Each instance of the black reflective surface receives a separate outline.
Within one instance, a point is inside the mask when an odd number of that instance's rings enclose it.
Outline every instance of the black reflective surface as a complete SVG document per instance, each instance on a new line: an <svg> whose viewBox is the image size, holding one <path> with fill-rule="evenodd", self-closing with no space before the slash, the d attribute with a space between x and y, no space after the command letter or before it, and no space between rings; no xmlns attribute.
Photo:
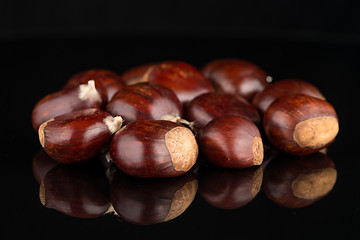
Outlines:
<svg viewBox="0 0 360 240"><path fill-rule="evenodd" d="M222 238L297 239L341 239L360 236L360 182L358 148L359 125L357 120L358 116L359 94L358 88L360 45L354 44L335 44L315 42L302 42L294 40L228 38L140 37L122 38L37 39L6 41L1 41L1 50L4 60L2 81L3 87L3 107L2 111L4 139L1 181L4 217L1 234L7 239L22 239L33 237L40 239L96 239L117 238L126 239L165 238L182 239L197 238L218 239ZM39 197L39 179L43 178L44 172L34 175L33 160L41 149L37 136L31 126L31 111L36 102L45 95L60 89L71 75L85 69L96 68L105 68L120 73L129 68L143 63L170 59L186 61L198 67L213 59L221 57L238 57L252 61L266 70L274 79L299 78L309 81L318 87L334 106L339 116L340 130L335 142L329 147L327 154L336 167L336 182L329 192L310 204L300 208L292 208L284 207L270 199L262 187L257 194L250 194L242 199L235 199L239 192L243 196L251 184L240 186L247 178L242 179L236 174L217 173L214 169L203 166L195 174L199 184L194 198L181 214L169 221L143 226L131 223L111 214L102 215L111 200L111 184L108 190L109 195L99 191L103 196L99 202L91 193L81 217L94 203L98 212L91 210L92 218L72 217L54 209L43 207ZM211 188L215 183L207 183L204 179L228 179L231 183L217 186L224 189L224 195ZM155 198L148 198L152 205L145 213L154 212L158 203ZM166 196L160 206L167 211L171 197ZM134 195L130 180L122 190ZM82 184L99 185L99 180L87 182L82 179ZM264 179L272 162L262 168ZM161 222L168 214L158 218L155 222ZM99 179L103 178L106 172L100 172ZM232 202L225 202L228 196ZM50 161L48 168L54 166ZM63 212L69 208L60 208ZM103 179L102 185L108 183ZM98 189L92 185L91 189Z"/></svg>

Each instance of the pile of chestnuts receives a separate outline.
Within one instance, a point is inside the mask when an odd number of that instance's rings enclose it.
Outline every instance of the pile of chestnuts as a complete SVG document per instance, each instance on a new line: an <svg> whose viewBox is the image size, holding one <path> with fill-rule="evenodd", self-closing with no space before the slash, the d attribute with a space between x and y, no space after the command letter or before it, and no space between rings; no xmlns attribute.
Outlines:
<svg viewBox="0 0 360 240"><path fill-rule="evenodd" d="M288 79L273 81L261 68L250 62L238 59L220 59L209 62L200 70L185 62L169 61L145 64L128 70L119 75L111 71L98 69L81 72L71 77L62 89L43 98L35 105L32 114L32 123L34 130L38 132L40 143L48 156L61 163L82 163L106 153L107 160L113 163L123 172L131 176L147 178L159 178L180 176L192 169L200 154L213 165L225 168L246 168L262 164L264 157L264 142L281 151L299 156L312 154L326 148L333 142L339 130L339 125L337 115L333 107L316 87L310 83L299 79Z"/></svg>

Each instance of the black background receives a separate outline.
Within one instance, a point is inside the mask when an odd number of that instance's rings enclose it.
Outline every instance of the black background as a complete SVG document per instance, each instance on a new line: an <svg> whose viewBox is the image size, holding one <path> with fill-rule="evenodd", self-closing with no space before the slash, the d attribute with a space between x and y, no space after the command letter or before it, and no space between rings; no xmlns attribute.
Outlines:
<svg viewBox="0 0 360 240"><path fill-rule="evenodd" d="M40 239L111 238L127 239L162 238L186 239L191 237L216 239L225 238L310 239L347 238L359 236L360 218L360 202L358 142L359 127L358 118L359 93L358 89L360 45L360 10L358 1L282 1L116 1L0 1L0 50L3 61L1 69L2 98L3 140L3 155L1 181L4 217L1 232L5 239L22 239L33 237ZM337 111L340 123L340 132L335 142L329 149L328 154L335 162L338 172L338 179L334 188L325 198L307 207L299 209L283 208L268 200L262 192L249 204L236 210L222 210L211 206L198 195L186 212L170 222L144 227L118 222L111 216L104 216L97 219L80 219L72 218L42 206L38 197L38 184L33 177L31 167L33 157L41 148L36 135L31 126L31 111L36 102L44 96L61 88L70 76L80 71L93 68L104 68L120 73L129 68L143 63L165 60L184 60L199 68L214 58L235 57L252 61L263 68L275 81L284 78L299 78L309 81L318 87Z"/></svg>

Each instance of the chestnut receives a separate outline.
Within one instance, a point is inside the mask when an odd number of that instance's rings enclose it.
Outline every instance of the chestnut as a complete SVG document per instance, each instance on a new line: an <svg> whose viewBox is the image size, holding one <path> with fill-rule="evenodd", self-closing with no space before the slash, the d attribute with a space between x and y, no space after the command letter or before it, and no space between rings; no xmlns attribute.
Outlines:
<svg viewBox="0 0 360 240"><path fill-rule="evenodd" d="M40 125L50 119L63 114L73 112L81 109L92 108L97 108L99 109L104 107L107 101L107 94L102 84L91 80L85 83L73 88L64 89L54 93L48 95L41 99L35 106L32 112L32 120L33 128L37 131Z"/></svg>
<svg viewBox="0 0 360 240"><path fill-rule="evenodd" d="M170 116L179 119L183 117L183 112L181 103L173 91L160 85L153 83L140 83L128 86L127 86L117 92L106 106L106 111L114 116L121 115L124 120L124 123L127 123L138 120L164 120Z"/></svg>
<svg viewBox="0 0 360 240"><path fill-rule="evenodd" d="M337 173L333 160L327 155L320 153L313 153L315 154L304 156L293 156L286 154L282 155L270 162L265 171L263 183L263 189L266 196L272 201L284 207L293 208L305 207L321 199L331 191L336 183Z"/></svg>
<svg viewBox="0 0 360 240"><path fill-rule="evenodd" d="M125 174L120 171L116 171L110 185L110 197L111 203L115 212L119 217L127 222L138 225L151 225L169 221L181 215L189 206L195 198L198 187L198 183L194 174L190 172L176 178L164 179L154 178L146 179L133 177Z"/></svg>
<svg viewBox="0 0 360 240"><path fill-rule="evenodd" d="M200 71L193 66L185 62L177 61L165 61L159 63L149 64L142 66L138 66L123 73L121 77L122 81L126 82L126 84L134 84L140 82L151 82L159 84L173 90L182 104L187 103L197 96L204 93L214 91L213 87Z"/></svg>
<svg viewBox="0 0 360 240"><path fill-rule="evenodd" d="M200 150L211 163L218 166L228 168L244 168L262 164L264 153L262 139L260 133L256 125L248 119L236 116L223 116L215 119L211 121L199 131L197 138Z"/></svg>
<svg viewBox="0 0 360 240"><path fill-rule="evenodd" d="M85 161L96 156L100 151L109 141L112 135L121 127L122 119L120 116L116 117L112 117L109 113L96 109L86 109L58 116L47 121L39 127L39 139L42 146L48 155L59 162L66 163L84 162Z"/></svg>
<svg viewBox="0 0 360 240"><path fill-rule="evenodd" d="M321 92L312 84L303 80L297 79L283 79L268 85L264 90L256 94L252 101L252 103L260 112L263 115L268 107L277 99L283 96L294 95L301 94L310 96L321 99L325 99Z"/></svg>
<svg viewBox="0 0 360 240"><path fill-rule="evenodd" d="M169 121L163 120L142 120L132 122L126 125L117 132L112 139L110 145L110 154L114 162L121 170L130 175L140 177L172 177L182 175L188 171L195 164L198 154L198 146L195 137L191 131L183 125Z"/></svg>
<svg viewBox="0 0 360 240"><path fill-rule="evenodd" d="M104 69L90 69L92 70L88 70L80 72L70 77L70 78L64 87L65 88L72 88L84 83L90 80L94 80L101 83L105 89L107 93L107 100L110 100L115 93L119 90L125 85L121 80L119 75L112 71Z"/></svg>
<svg viewBox="0 0 360 240"><path fill-rule="evenodd" d="M220 59L214 60L206 64L202 69L203 74L211 81L217 90L217 91L234 94L237 94L243 97L249 101L253 98L256 93L261 91L268 85L271 80L271 77L267 77L266 73L261 68L254 64L248 61L232 58L234 59Z"/></svg>
<svg viewBox="0 0 360 240"><path fill-rule="evenodd" d="M109 189L109 184L98 162L92 162L90 163L84 163L76 165L60 164L58 165L47 173L40 185L39 197L41 202L45 207L57 210L62 213L73 217L84 218L95 218L104 215L108 210L110 206Z"/></svg>
<svg viewBox="0 0 360 240"><path fill-rule="evenodd" d="M204 199L212 206L223 209L236 209L244 206L253 200L257 195L261 187L263 176L263 171L262 166L257 166L244 169L226 169L209 166L207 169L200 169L199 178L199 192Z"/></svg>
<svg viewBox="0 0 360 240"><path fill-rule="evenodd" d="M304 95L293 95L289 96L285 96L278 99L270 105L264 115L263 124L266 135L271 144L281 150L294 155L307 155L319 151L319 150L328 146L333 142L339 130L339 125L337 115L332 105L328 102L324 100Z"/></svg>
<svg viewBox="0 0 360 240"><path fill-rule="evenodd" d="M260 125L260 116L256 108L241 97L236 95L216 92L212 92L203 94L197 97L188 103L185 111L186 119L190 121L194 121L198 127L202 127L212 120L217 117L230 115L243 117L252 121L257 125Z"/></svg>

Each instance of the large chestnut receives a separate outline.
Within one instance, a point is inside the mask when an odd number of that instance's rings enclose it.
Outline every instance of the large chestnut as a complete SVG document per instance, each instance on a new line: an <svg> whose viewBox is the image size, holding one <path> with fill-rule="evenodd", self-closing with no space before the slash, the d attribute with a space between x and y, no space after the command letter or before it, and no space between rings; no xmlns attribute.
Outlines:
<svg viewBox="0 0 360 240"><path fill-rule="evenodd" d="M110 206L109 191L109 184L98 162L92 162L73 165L60 164L47 173L40 185L40 190L39 194L41 203L48 208L55 209L60 212L70 216L82 218L95 218L101 216L106 213Z"/></svg>
<svg viewBox="0 0 360 240"><path fill-rule="evenodd" d="M54 93L48 95L41 99L35 106L32 112L32 120L33 128L37 131L40 125L50 119L55 117L66 113L70 113L79 110L89 108L97 108L99 109L104 107L107 101L107 94L104 88L101 83L92 80L72 88L64 89Z"/></svg>
<svg viewBox="0 0 360 240"><path fill-rule="evenodd" d="M252 121L256 124L260 126L260 116L256 108L241 97L236 95L216 92L212 92L203 94L190 101L186 108L186 119L190 121L194 121L198 127L202 127L212 120L217 117L230 115L243 117Z"/></svg>
<svg viewBox="0 0 360 240"><path fill-rule="evenodd" d="M123 171L128 174L139 177L172 177L182 175L188 171L195 163L198 155L198 146L196 142L195 137L189 129L180 124L169 121L161 120L143 120L132 122L124 126L121 130L116 133L111 141L110 148L110 154L115 164Z"/></svg>
<svg viewBox="0 0 360 240"><path fill-rule="evenodd" d="M285 152L296 155L304 155L316 152L323 148L325 148L333 142L339 130L339 125L337 115L332 105L327 101L304 95L293 95L291 96L285 96L278 99L272 103L265 113L263 123L265 132L272 145Z"/></svg>
<svg viewBox="0 0 360 240"><path fill-rule="evenodd" d="M267 109L271 104L273 102L277 99L283 96L294 95L301 94L310 96L321 99L325 99L320 90L310 83L299 79L285 79L273 83L268 85L264 90L256 94L252 101L252 103L263 115Z"/></svg>
<svg viewBox="0 0 360 240"><path fill-rule="evenodd" d="M261 166L258 166L245 169L227 169L208 166L210 167L204 169L200 169L199 178L199 192L204 199L210 204L215 207L223 209L235 209L244 206L253 200L257 195L261 187L263 176L263 170Z"/></svg>
<svg viewBox="0 0 360 240"><path fill-rule="evenodd" d="M103 69L90 69L92 70L88 70L80 72L70 77L70 78L64 87L65 88L72 88L84 83L90 80L94 80L101 83L104 87L106 90L108 99L106 100L110 100L115 93L119 90L125 85L121 80L119 75L109 70Z"/></svg>
<svg viewBox="0 0 360 240"><path fill-rule="evenodd" d="M256 125L249 120L241 117L233 116L222 117L216 118L200 129L197 138L200 150L209 161L215 165L227 168L244 168L262 164L264 154L262 139L260 133Z"/></svg>
<svg viewBox="0 0 360 240"><path fill-rule="evenodd" d="M267 197L274 202L282 206L290 208L297 208L307 206L321 199L332 190L335 184L337 176L337 171L332 159L326 155L321 153L316 153L308 156L293 156L284 154L271 162L265 170L263 184L263 189Z"/></svg>
<svg viewBox="0 0 360 240"><path fill-rule="evenodd" d="M203 67L202 71L206 78L210 80L218 91L239 95L250 101L256 93L262 91L268 84L271 80L262 69L258 66L248 61L237 59L217 59L219 60L214 60L208 63Z"/></svg>
<svg viewBox="0 0 360 240"><path fill-rule="evenodd" d="M109 113L96 109L87 109L61 115L51 119L42 124L39 128L39 139L42 146L48 155L59 162L68 163L82 162L90 159L97 155L100 151L109 141L112 135L121 127L122 121L122 117L112 117Z"/></svg>
<svg viewBox="0 0 360 240"><path fill-rule="evenodd" d="M122 81L129 85L141 82L153 82L164 86L174 91L182 104L190 101L197 96L207 92L211 92L214 91L213 87L200 71L188 63L179 61L166 61L164 62L144 65L136 67L125 72L121 75Z"/></svg>
<svg viewBox="0 0 360 240"><path fill-rule="evenodd" d="M170 117L182 119L183 115L182 105L173 91L160 85L153 83L139 83L133 85L127 86L117 92L106 106L106 111L114 116L121 115L125 122L126 123L138 120L164 120Z"/></svg>
<svg viewBox="0 0 360 240"><path fill-rule="evenodd" d="M113 208L120 218L133 224L142 225L150 225L169 221L181 215L189 206L195 198L198 186L197 180L194 174L190 172L184 175L175 178L165 179L154 178L150 179L138 178L127 175L118 170L112 179L110 187L110 197Z"/></svg>

